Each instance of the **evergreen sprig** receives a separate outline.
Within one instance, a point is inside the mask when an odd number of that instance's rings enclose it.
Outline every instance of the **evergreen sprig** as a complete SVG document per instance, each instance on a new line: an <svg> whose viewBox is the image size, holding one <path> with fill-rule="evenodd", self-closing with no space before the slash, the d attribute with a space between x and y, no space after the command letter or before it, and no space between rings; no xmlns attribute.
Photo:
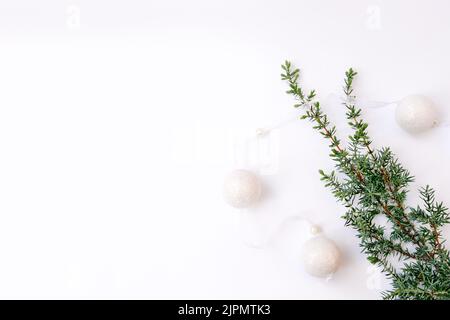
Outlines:
<svg viewBox="0 0 450 320"><path fill-rule="evenodd" d="M449 252L444 246L444 240L441 234L442 227L450 222L449 211L442 202L436 201L434 190L428 186L419 190L423 205L413 208L406 204L408 186L415 178L403 167L389 148L374 149L368 133L368 125L361 117L361 109L356 106L356 99L354 95L353 83L357 73L351 68L345 74L344 86L346 117L352 131L345 148L337 136L336 127L331 124L316 98L316 92L313 90L306 94L298 83L300 72L287 60L282 66L283 72L280 77L286 81L289 87L287 93L293 96L296 101L293 107L305 109L301 119L306 119L313 123L313 127L329 142L330 156L335 163L335 170L327 173L319 169L321 178L339 202L344 204L346 211L343 216L346 225L356 230L362 250L371 264L378 265L391 280L393 288L383 293L383 299L450 299L450 259ZM375 216L384 215L387 221L384 225L375 222Z"/></svg>

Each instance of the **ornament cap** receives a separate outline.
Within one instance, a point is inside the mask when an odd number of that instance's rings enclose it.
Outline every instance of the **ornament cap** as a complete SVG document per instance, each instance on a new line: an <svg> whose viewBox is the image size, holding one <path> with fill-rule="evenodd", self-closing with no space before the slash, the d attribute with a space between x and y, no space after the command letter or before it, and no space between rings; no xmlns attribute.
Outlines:
<svg viewBox="0 0 450 320"><path fill-rule="evenodd" d="M321 233L322 231L321 227L317 225L311 225L310 229L310 233L315 236Z"/></svg>

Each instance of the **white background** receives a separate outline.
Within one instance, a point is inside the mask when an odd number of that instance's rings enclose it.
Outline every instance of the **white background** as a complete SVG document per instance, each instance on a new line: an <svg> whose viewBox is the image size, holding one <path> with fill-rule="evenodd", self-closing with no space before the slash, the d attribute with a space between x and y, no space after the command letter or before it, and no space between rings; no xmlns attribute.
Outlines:
<svg viewBox="0 0 450 320"><path fill-rule="evenodd" d="M445 0L423 1L400 0L294 1L190 0L64 1L0 0L0 298L196 298L376 299L387 284L359 253L357 239L339 217L344 212L318 179L317 168L332 169L326 145L306 121L293 122L270 135L270 156L252 158L252 140L242 140L256 128L288 119L297 114L279 76L281 63L287 58L302 68L305 87L318 89L320 99L340 91L344 71L351 66L358 70L357 93L368 100L395 101L411 93L422 93L433 99L446 119L450 100L449 2ZM428 183L437 189L438 197L450 204L449 129L437 129L419 136L408 135L395 125L392 107L363 110L371 125L370 130L377 146L390 145L404 163L417 177L412 189ZM342 250L345 263L330 282L310 277L302 269L298 258L302 243L309 237L306 224L289 224L265 249L251 249L244 243L264 241L287 216L301 213L320 224ZM269 163L262 177L265 187L264 200L257 208L244 212L229 208L222 200L222 181L229 170L240 167L255 169L261 159ZM343 110L325 107L338 126L344 125Z"/></svg>

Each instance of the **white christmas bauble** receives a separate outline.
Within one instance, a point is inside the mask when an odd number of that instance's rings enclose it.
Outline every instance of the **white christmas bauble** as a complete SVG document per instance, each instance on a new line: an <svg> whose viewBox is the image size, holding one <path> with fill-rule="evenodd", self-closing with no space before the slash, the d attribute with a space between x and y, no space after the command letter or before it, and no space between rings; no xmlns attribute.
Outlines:
<svg viewBox="0 0 450 320"><path fill-rule="evenodd" d="M303 265L306 272L313 276L324 278L332 275L338 268L340 264L340 251L333 241L323 236L318 236L310 239L303 245L302 259Z"/></svg>
<svg viewBox="0 0 450 320"><path fill-rule="evenodd" d="M437 124L438 120L437 112L431 100L426 97L419 95L412 95L404 98L399 102L396 108L396 119L398 124L405 130L411 133L419 133L427 130L433 127Z"/></svg>
<svg viewBox="0 0 450 320"><path fill-rule="evenodd" d="M260 180L257 175L249 171L245 170L235 170L229 174L225 180L223 191L225 200L227 203L236 208L245 208L250 206L254 204L259 200L261 195L262 187Z"/></svg>

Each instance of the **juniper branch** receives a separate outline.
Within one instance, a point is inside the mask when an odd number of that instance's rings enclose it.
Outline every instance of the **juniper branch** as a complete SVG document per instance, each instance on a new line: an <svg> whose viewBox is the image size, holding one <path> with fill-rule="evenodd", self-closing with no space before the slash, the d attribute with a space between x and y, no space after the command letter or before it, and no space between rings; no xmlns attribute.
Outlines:
<svg viewBox="0 0 450 320"><path fill-rule="evenodd" d="M368 125L361 117L362 110L356 107L353 85L357 73L351 68L345 74L343 90L346 98L345 102L347 121L353 132L348 138L348 148L344 147L338 137L336 127L330 123L319 102L315 100L316 94L313 89L307 95L298 83L300 71L292 66L287 60L282 66L283 72L281 76L288 83L289 89L287 93L293 96L296 101L294 107L304 109L302 118L314 123L313 128L319 131L321 135L329 141L330 157L335 163L336 170L328 174L319 169L321 178L339 202L343 203L348 210L343 216L346 225L356 229L360 241L360 245L371 263L379 265L392 281L392 289L384 293L383 297L387 299L450 299L450 259L448 250L443 246L441 227L450 222L450 215L447 208L441 203L436 201L434 190L427 186L419 191L425 207L410 208L406 205L407 187L414 177L398 161L389 148L374 149L368 133ZM393 231L387 232L385 227L375 223L374 218L380 214L386 215ZM394 268L390 262L394 255L400 259L401 266ZM338 174L344 177L339 179Z"/></svg>

